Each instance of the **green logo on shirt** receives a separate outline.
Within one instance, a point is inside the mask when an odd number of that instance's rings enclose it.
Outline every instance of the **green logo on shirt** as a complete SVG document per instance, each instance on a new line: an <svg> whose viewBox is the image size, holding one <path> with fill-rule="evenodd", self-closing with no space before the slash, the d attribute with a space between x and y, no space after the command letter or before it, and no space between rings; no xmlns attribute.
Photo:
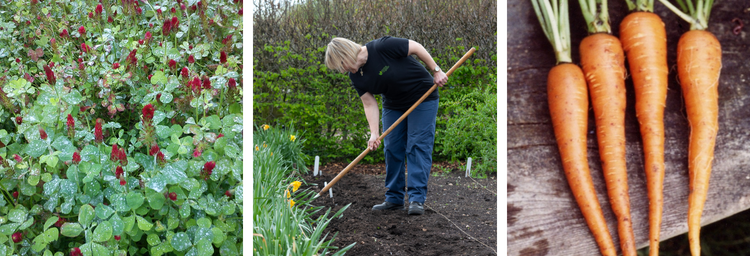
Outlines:
<svg viewBox="0 0 750 256"><path fill-rule="evenodd" d="M383 75L383 73L387 71L389 67L390 66L385 66L379 73L379 75Z"/></svg>

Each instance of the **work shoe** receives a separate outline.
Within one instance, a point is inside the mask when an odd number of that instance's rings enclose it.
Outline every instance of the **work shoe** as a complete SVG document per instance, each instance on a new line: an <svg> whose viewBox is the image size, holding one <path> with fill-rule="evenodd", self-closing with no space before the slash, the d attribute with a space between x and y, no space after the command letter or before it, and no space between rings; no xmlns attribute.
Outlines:
<svg viewBox="0 0 750 256"><path fill-rule="evenodd" d="M392 203L386 201L384 203L373 206L372 210L374 211L387 210L404 210L404 205L400 205Z"/></svg>
<svg viewBox="0 0 750 256"><path fill-rule="evenodd" d="M423 203L422 203L414 201L409 204L408 214L411 215L422 215L424 214L424 210Z"/></svg>

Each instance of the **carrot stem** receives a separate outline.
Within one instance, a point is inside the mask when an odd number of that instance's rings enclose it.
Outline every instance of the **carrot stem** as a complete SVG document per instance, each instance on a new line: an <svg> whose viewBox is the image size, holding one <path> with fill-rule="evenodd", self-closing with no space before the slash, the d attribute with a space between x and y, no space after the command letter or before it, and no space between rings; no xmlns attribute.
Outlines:
<svg viewBox="0 0 750 256"><path fill-rule="evenodd" d="M569 24L568 15L568 4L567 0L558 0L561 2L545 0L531 0L532 4L545 34L548 39L553 46L555 52L557 63L567 63L572 62Z"/></svg>
<svg viewBox="0 0 750 256"><path fill-rule="evenodd" d="M611 28L609 22L608 8L606 0L579 0L583 15L587 25L588 31L590 34L599 33L606 33L611 34ZM597 9L597 7L601 7L601 9Z"/></svg>

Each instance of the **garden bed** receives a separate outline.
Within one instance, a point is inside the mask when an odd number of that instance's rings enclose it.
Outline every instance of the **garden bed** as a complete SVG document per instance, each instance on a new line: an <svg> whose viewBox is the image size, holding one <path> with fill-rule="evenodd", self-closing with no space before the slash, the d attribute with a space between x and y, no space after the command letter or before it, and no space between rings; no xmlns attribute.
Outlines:
<svg viewBox="0 0 750 256"><path fill-rule="evenodd" d="M370 165L357 165L333 187L334 195L333 200L327 196L316 199L312 204L318 206L331 207L334 212L348 204L352 204L341 217L331 221L325 232L338 233L332 245L342 248L353 243L358 243L346 254L353 255L495 255L497 243L496 235L497 225L496 213L497 201L496 190L497 182L494 175L487 179L472 179L464 177L464 170L458 170L456 165L441 163L439 168L433 167L429 183L427 200L425 206L425 214L420 216L409 216L406 211L372 212L371 207L384 201L384 181L385 171L384 164ZM320 167L323 176L312 177L312 171L302 177L312 186L313 191L320 191L324 183L332 179L349 163L332 163ZM438 169L455 171L444 172Z"/></svg>

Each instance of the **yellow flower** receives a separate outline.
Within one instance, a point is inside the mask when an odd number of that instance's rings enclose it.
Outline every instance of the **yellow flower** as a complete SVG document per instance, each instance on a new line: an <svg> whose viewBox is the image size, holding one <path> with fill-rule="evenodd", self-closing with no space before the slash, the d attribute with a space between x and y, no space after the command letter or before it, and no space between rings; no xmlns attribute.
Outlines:
<svg viewBox="0 0 750 256"><path fill-rule="evenodd" d="M290 200L290 207L293 207L295 205L295 201L294 200Z"/></svg>
<svg viewBox="0 0 750 256"><path fill-rule="evenodd" d="M301 185L301 182L299 181L295 181L291 183L292 188L293 187L292 191L295 192L296 192Z"/></svg>
<svg viewBox="0 0 750 256"><path fill-rule="evenodd" d="M266 124L264 124L263 127L264 131L270 128L270 126Z"/></svg>
<svg viewBox="0 0 750 256"><path fill-rule="evenodd" d="M273 152L271 152L270 155L273 156Z"/></svg>
<svg viewBox="0 0 750 256"><path fill-rule="evenodd" d="M294 135L290 135L290 139L291 141L295 141L296 140L296 136Z"/></svg>
<svg viewBox="0 0 750 256"><path fill-rule="evenodd" d="M285 194L286 198L290 198L290 195L289 190L285 190Z"/></svg>
<svg viewBox="0 0 750 256"><path fill-rule="evenodd" d="M267 145L266 143L263 143L263 146L264 148L268 146Z"/></svg>
<svg viewBox="0 0 750 256"><path fill-rule="evenodd" d="M259 146L256 145L255 150L258 151L259 151Z"/></svg>

